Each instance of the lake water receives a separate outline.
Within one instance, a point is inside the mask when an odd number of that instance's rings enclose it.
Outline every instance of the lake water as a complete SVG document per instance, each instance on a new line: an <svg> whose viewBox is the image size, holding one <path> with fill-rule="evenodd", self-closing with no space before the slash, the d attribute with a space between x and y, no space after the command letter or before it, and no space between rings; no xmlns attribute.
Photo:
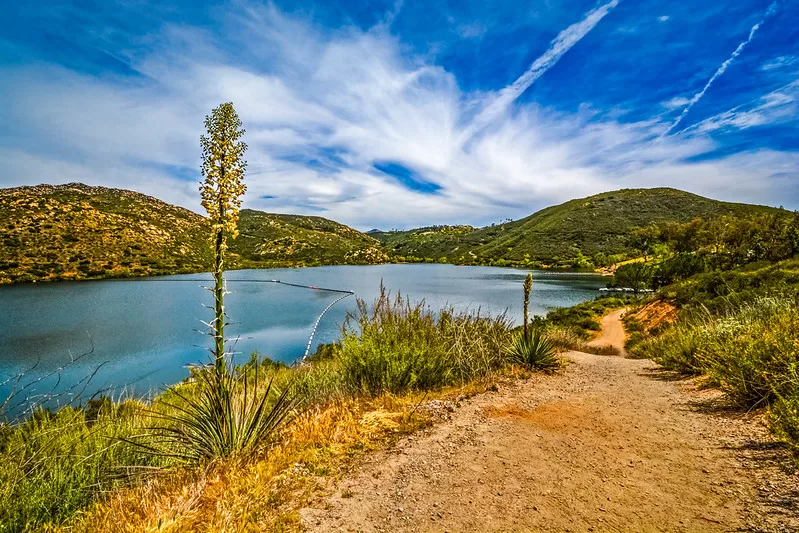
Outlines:
<svg viewBox="0 0 799 533"><path fill-rule="evenodd" d="M6 315L0 326L0 384L21 373L26 373L24 383L52 373L76 357L86 354L60 372L59 390L83 391L84 397L105 388L116 395L122 392L142 395L183 379L189 374L186 365L208 361L210 338L198 332L214 313L203 306L212 304L212 295L201 287L211 285L209 274L126 280L90 281L0 287L0 304ZM387 288L426 302L435 310L445 305L493 314L505 312L519 324L522 316L522 282L528 271L506 268L412 265L349 266L235 271L227 272L227 279L280 281L351 290L369 303L378 295L381 279ZM225 305L232 324L225 333L241 337L235 348L245 360L253 350L286 363L302 358L313 324L321 312L341 294L297 288L278 284L238 281L229 283ZM549 308L569 306L595 297L604 280L592 275L533 271L534 280L531 313L544 314ZM339 302L322 319L313 345L335 341L347 313L355 308L354 297ZM50 390L57 383L55 375L26 390ZM14 380L0 385L0 404L10 391ZM90 383L80 382L98 368Z"/></svg>

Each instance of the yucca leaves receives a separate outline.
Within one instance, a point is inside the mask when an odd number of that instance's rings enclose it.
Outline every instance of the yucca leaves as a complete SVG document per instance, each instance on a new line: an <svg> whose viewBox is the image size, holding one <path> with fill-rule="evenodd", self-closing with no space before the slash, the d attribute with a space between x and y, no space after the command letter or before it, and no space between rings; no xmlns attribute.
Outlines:
<svg viewBox="0 0 799 533"><path fill-rule="evenodd" d="M557 356L557 348L555 342L547 337L543 331L539 328L535 328L529 335L520 334L515 338L508 351L508 358L511 363L517 364L525 367L531 370L537 370L550 371L555 369L560 366L560 361Z"/></svg>
<svg viewBox="0 0 799 533"><path fill-rule="evenodd" d="M187 463L195 464L204 463L217 458L234 456L251 452L266 443L280 425L292 414L297 403L297 395L292 392L291 386L286 386L280 393L274 389L272 379L265 380L261 363L236 371L232 369L221 373L213 369L202 369L195 373L196 381L187 393L176 387L169 389L167 396L174 397L173 401L161 400L157 409L150 412L151 416L162 423L153 425L135 439L126 439L132 444L154 454L174 458Z"/></svg>

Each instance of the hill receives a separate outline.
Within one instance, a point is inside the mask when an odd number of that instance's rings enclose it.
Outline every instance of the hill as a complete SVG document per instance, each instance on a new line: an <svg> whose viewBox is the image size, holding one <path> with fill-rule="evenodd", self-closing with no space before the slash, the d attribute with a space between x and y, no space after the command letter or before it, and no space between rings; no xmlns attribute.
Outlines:
<svg viewBox="0 0 799 533"><path fill-rule="evenodd" d="M0 215L2 234L0 241L0 282L120 277L198 272L210 270L211 260L206 219L196 213L132 191L72 183L65 185L43 185L0 190ZM239 220L240 238L230 242L229 267L266 267L379 262L385 259L376 240L346 226L318 217L270 214L244 209Z"/></svg>
<svg viewBox="0 0 799 533"><path fill-rule="evenodd" d="M288 261L293 265L312 266L328 264L373 264L387 261L388 257L383 253L379 241L350 227L321 217L311 216L272 214L243 208L240 214L239 227L239 237L230 243L231 251L239 255L243 266L266 263L280 266Z"/></svg>
<svg viewBox="0 0 799 533"><path fill-rule="evenodd" d="M725 215L779 210L767 207L718 201L686 192L668 188L648 189L626 189L604 193L546 208L520 220L482 228L473 228L469 226L448 226L430 227L398 232L381 232L371 234L385 244L387 251L399 260L426 260L473 264L537 264L575 266L589 259L602 264L604 256L625 255L632 252L627 245L628 236L635 228L672 222L686 222L698 217L704 218Z"/></svg>

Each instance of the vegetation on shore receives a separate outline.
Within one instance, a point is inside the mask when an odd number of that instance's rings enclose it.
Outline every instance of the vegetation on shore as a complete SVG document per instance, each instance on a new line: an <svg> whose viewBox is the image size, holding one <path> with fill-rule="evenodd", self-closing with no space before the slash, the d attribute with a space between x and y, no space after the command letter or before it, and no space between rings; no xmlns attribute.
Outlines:
<svg viewBox="0 0 799 533"><path fill-rule="evenodd" d="M607 266L640 254L629 237L637 229L676 223L685 223L697 218L710 220L724 215L741 216L763 213L787 213L775 208L717 201L670 188L625 189L573 200L541 210L523 219L479 228L468 226L445 226L421 228L407 231L377 232L369 233L382 242L393 260L413 262L445 262L463 264L532 267L548 266L553 267L590 268Z"/></svg>
<svg viewBox="0 0 799 533"><path fill-rule="evenodd" d="M0 242L0 283L113 278L203 272L212 270L212 255L207 243L209 220L193 212L132 191L74 184L44 185L0 190L0 219L4 220ZM318 217L273 214L245 209L241 213L237 226L241 237L231 242L228 268L263 268L325 265L330 264L373 264L387 261L378 241L349 227Z"/></svg>
<svg viewBox="0 0 799 533"><path fill-rule="evenodd" d="M648 283L659 290L647 305L664 307L659 319L647 319L642 312L629 314L625 321L630 335L627 348L631 356L651 358L666 368L689 375L702 375L707 383L722 390L731 405L745 409L765 408L771 430L794 452L799 465L799 311L799 215L780 216L761 214L749 217L725 217L714 220L695 220L687 224L667 226L655 234L657 242L668 251L651 263Z"/></svg>

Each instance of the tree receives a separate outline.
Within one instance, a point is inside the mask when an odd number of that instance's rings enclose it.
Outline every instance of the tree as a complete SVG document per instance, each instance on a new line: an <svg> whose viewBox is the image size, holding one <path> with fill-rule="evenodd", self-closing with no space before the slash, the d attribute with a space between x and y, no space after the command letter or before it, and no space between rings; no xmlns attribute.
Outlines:
<svg viewBox="0 0 799 533"><path fill-rule="evenodd" d="M223 373L225 369L224 328L225 324L224 299L225 290L223 274L224 270L224 256L227 249L227 237L237 238L237 224L242 196L246 190L243 180L246 164L242 157L248 146L241 139L245 131L232 103L228 102L216 107L205 120L205 125L208 135L201 136L203 181L200 186L202 204L210 218L214 251L214 281L215 317L211 325L212 334L215 341L213 352L217 372Z"/></svg>
<svg viewBox="0 0 799 533"><path fill-rule="evenodd" d="M653 226L635 229L629 239L628 244L633 248L642 254L645 262L648 260L648 256L652 254L655 245L660 238L661 232L657 227Z"/></svg>
<svg viewBox="0 0 799 533"><path fill-rule="evenodd" d="M622 265L615 272L615 285L618 287L628 287L633 289L636 294L643 289L651 287L653 272L651 267L645 263L641 262L635 262Z"/></svg>

